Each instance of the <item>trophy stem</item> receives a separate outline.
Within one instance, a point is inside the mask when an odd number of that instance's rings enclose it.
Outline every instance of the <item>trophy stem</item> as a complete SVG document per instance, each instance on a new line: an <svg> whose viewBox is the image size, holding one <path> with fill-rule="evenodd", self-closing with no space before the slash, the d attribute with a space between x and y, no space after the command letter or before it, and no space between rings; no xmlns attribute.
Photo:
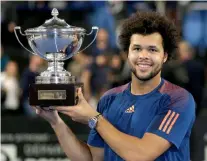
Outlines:
<svg viewBox="0 0 207 161"><path fill-rule="evenodd" d="M66 71L63 66L64 66L64 62L55 60L55 61L48 62L48 66L47 71L51 71L49 72L54 73L54 76L60 75L57 73L62 72L64 72L62 71L69 73L69 72ZM70 75L72 74L68 74Z"/></svg>
<svg viewBox="0 0 207 161"><path fill-rule="evenodd" d="M36 84L52 84L50 83L59 84L65 84L72 83L76 82L76 80L75 76L72 76L70 72L66 71L63 66L64 66L64 62L62 61L56 60L58 59L52 59L55 61L50 61L48 62L48 66L47 70L41 73L40 76L36 77Z"/></svg>
<svg viewBox="0 0 207 161"><path fill-rule="evenodd" d="M54 68L55 76L57 76L57 54L55 54L54 59ZM64 63L63 64L64 66Z"/></svg>

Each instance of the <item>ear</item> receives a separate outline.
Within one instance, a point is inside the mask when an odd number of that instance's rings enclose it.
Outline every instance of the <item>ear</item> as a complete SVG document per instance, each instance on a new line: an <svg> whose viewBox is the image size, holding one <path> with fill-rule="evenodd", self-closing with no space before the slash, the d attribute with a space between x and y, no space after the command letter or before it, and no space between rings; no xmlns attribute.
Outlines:
<svg viewBox="0 0 207 161"><path fill-rule="evenodd" d="M168 57L168 53L166 52L164 52L164 63L167 61Z"/></svg>

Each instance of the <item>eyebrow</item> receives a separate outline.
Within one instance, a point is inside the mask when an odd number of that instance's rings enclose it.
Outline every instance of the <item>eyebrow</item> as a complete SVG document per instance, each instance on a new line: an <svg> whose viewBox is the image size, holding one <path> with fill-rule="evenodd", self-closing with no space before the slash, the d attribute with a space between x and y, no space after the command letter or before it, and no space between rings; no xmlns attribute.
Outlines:
<svg viewBox="0 0 207 161"><path fill-rule="evenodd" d="M154 48L159 49L157 46L151 45L146 47L149 48ZM137 44L133 44L132 47L143 47L141 45Z"/></svg>
<svg viewBox="0 0 207 161"><path fill-rule="evenodd" d="M149 48L160 49L156 46L149 46Z"/></svg>

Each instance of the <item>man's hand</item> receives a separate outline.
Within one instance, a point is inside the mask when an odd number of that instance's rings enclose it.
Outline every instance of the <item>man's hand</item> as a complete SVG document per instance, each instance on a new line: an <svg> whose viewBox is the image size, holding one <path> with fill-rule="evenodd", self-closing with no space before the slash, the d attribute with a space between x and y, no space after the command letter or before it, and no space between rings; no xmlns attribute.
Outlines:
<svg viewBox="0 0 207 161"><path fill-rule="evenodd" d="M39 107L32 106L32 108L36 111L36 115L37 114L43 118L47 121L53 126L54 126L62 122L63 121L58 114L59 113L55 110L50 110L47 108L42 109Z"/></svg>
<svg viewBox="0 0 207 161"><path fill-rule="evenodd" d="M64 107L63 106L55 107L55 109L59 112L67 115L71 117L73 121L79 122L82 123L87 123L89 119L95 116L99 113L92 108L87 102L84 97L82 93L81 88L79 88L78 91L78 95L79 101L78 99L78 104L74 106L70 106Z"/></svg>
<svg viewBox="0 0 207 161"><path fill-rule="evenodd" d="M78 96L79 98L78 103L76 106L64 107L56 107L44 108L42 109L37 107L33 107L36 111L37 114L47 120L51 125L65 153L68 157L71 160L82 161L86 161L97 160L102 161L104 152L102 148L90 147L85 143L81 141L78 140L78 139L69 127L65 124L63 120L59 117L58 112L60 112L69 116L74 120L80 122L85 123L89 120L88 119L98 114L87 102L83 96L83 95L80 89L78 91Z"/></svg>

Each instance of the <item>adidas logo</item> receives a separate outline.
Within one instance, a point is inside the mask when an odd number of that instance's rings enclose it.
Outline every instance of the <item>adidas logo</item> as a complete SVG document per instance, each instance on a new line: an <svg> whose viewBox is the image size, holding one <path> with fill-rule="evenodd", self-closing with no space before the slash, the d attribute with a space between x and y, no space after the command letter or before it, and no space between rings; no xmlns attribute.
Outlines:
<svg viewBox="0 0 207 161"><path fill-rule="evenodd" d="M126 112L124 113L133 113L135 108L134 109L134 105L133 105L124 111Z"/></svg>

